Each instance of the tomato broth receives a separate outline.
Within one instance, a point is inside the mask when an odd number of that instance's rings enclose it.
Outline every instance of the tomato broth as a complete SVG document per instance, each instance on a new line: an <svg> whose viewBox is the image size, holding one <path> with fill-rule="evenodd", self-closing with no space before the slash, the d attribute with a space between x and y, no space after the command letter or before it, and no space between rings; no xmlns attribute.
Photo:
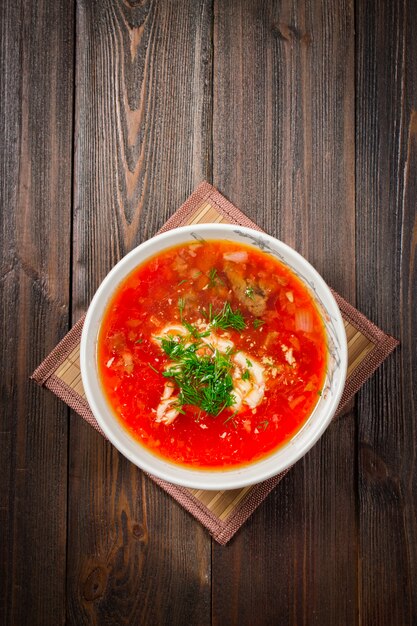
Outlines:
<svg viewBox="0 0 417 626"><path fill-rule="evenodd" d="M299 278L276 258L251 246L218 240L209 242L195 241L168 249L137 267L120 285L108 305L99 332L97 355L101 382L112 411L136 440L155 454L174 463L196 468L231 468L258 460L279 448L300 430L314 409L324 383L327 356L325 331L322 319L310 294Z"/></svg>

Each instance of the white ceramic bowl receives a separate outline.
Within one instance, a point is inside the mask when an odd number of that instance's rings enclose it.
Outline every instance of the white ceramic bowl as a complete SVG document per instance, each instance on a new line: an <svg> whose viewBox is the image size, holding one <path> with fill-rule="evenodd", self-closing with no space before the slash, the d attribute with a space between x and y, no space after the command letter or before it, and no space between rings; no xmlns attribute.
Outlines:
<svg viewBox="0 0 417 626"><path fill-rule="evenodd" d="M347 365L347 345L343 321L338 307L330 290L316 270L299 254L287 245L268 235L241 226L218 224L204 224L181 227L156 236L140 245L125 256L108 274L97 291L88 310L82 333L80 361L83 384L89 405L102 430L118 450L139 467L153 475L172 483L190 487L210 490L238 488L260 482L281 472L291 466L309 450L325 431L336 411L344 388ZM289 267L302 280L312 294L321 312L325 324L328 347L328 361L326 378L322 394L313 412L301 430L285 445L264 459L236 469L207 470L189 469L166 461L151 453L133 438L113 414L103 392L99 379L96 354L98 334L102 318L108 303L118 285L132 270L150 257L169 247L190 241L197 238L234 241L252 245L276 257Z"/></svg>

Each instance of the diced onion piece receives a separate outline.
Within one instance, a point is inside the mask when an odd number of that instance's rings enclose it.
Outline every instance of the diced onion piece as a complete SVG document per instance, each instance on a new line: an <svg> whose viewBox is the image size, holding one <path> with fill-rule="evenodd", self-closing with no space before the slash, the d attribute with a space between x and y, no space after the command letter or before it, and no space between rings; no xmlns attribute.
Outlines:
<svg viewBox="0 0 417 626"><path fill-rule="evenodd" d="M267 348L277 342L277 341L279 334L275 331L270 331L266 336L264 343L264 347Z"/></svg>
<svg viewBox="0 0 417 626"><path fill-rule="evenodd" d="M300 351L300 343L298 338L294 336L295 337L290 337L289 341L297 351Z"/></svg>
<svg viewBox="0 0 417 626"><path fill-rule="evenodd" d="M138 319L129 319L131 320L127 320L126 323L127 326L132 328L136 328L142 324L142 321Z"/></svg>
<svg viewBox="0 0 417 626"><path fill-rule="evenodd" d="M292 365L295 363L295 359L293 355L293 348L289 348L286 352L285 350L285 358L287 362L291 365Z"/></svg>
<svg viewBox="0 0 417 626"><path fill-rule="evenodd" d="M304 395L302 395L295 398L288 402L288 404L291 410L295 410L293 409L306 399Z"/></svg>
<svg viewBox="0 0 417 626"><path fill-rule="evenodd" d="M287 291L286 294L287 299L292 303L294 302L294 298L293 293L292 291Z"/></svg>
<svg viewBox="0 0 417 626"><path fill-rule="evenodd" d="M235 252L231 252L225 253L223 254L223 258L228 261L230 261L238 263L243 263L247 261L248 259L248 253L245 251L237 251Z"/></svg>
<svg viewBox="0 0 417 626"><path fill-rule="evenodd" d="M250 433L252 428L251 425L251 421L248 419L244 420L243 420L242 424L244 429L249 433Z"/></svg>
<svg viewBox="0 0 417 626"><path fill-rule="evenodd" d="M108 338L109 343L109 347L113 350L118 351L122 349L126 346L126 341L124 333L120 331L116 333L112 336Z"/></svg>
<svg viewBox="0 0 417 626"><path fill-rule="evenodd" d="M303 332L313 332L313 319L312 315L310 311L306 309L297 309L295 313L295 326L296 330L299 330Z"/></svg>
<svg viewBox="0 0 417 626"><path fill-rule="evenodd" d="M128 373L132 373L134 368L133 358L132 354L128 352L124 352L122 355L124 368Z"/></svg>

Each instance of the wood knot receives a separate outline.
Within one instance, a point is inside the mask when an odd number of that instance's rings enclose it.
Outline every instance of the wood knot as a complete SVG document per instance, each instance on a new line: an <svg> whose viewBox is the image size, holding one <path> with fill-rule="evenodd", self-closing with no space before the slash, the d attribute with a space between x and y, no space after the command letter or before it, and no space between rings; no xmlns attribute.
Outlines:
<svg viewBox="0 0 417 626"><path fill-rule="evenodd" d="M389 475L389 471L387 466L383 460L374 452L370 446L364 446L361 451L360 457L364 473L372 480L385 480Z"/></svg>
<svg viewBox="0 0 417 626"><path fill-rule="evenodd" d="M295 41L307 46L311 43L312 39L311 35L307 31L303 32L291 24L287 24L283 22L274 22L272 25L272 31L275 36L279 39L285 42L291 42Z"/></svg>
<svg viewBox="0 0 417 626"><path fill-rule="evenodd" d="M83 585L83 594L84 598L88 601L93 601L103 596L106 587L107 581L107 573L105 569L101 567L97 567L89 573Z"/></svg>
<svg viewBox="0 0 417 626"><path fill-rule="evenodd" d="M133 525L132 529L132 533L135 538L139 541L144 544L148 544L148 533L147 529L143 524L137 523Z"/></svg>

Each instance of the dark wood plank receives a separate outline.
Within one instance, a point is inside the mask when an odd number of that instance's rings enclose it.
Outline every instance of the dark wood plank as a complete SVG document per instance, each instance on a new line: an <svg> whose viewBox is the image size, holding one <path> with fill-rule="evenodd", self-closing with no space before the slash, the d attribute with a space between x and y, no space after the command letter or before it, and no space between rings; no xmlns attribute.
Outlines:
<svg viewBox="0 0 417 626"><path fill-rule="evenodd" d="M355 269L352 261L355 252L354 157L354 18L352 2L242 2L215 2L214 41L214 61L213 182L233 201L264 228L295 247L313 263L331 285L353 302L355 293ZM226 549L213 545L212 577L213 624L355 624L357 612L357 534L355 512L355 429L353 412L331 426L316 447L288 475Z"/></svg>
<svg viewBox="0 0 417 626"><path fill-rule="evenodd" d="M186 198L200 180L210 176L211 108L211 2L190 0L186 2L80 2L77 18L77 137L74 248L73 310L75 319L84 311L100 281L116 261L136 244L153 234ZM70 473L70 524L68 570L68 622L72 624L209 624L210 618L210 538L200 525L80 419L75 416L71 424Z"/></svg>
<svg viewBox="0 0 417 626"><path fill-rule="evenodd" d="M362 625L417 624L417 576L416 471L415 467L417 367L415 344L417 280L415 258L416 249L417 103L417 16L415 3L381 1L374 3L358 2L356 21L357 43L357 122L356 127L357 189L357 266L359 306L369 317L388 331L401 338L402 346L382 367L359 395L359 446L360 602Z"/></svg>
<svg viewBox="0 0 417 626"><path fill-rule="evenodd" d="M51 394L46 393L29 381L29 375L68 329L71 188L72 109L73 99L73 2L56 2L44 0L35 3L1 2L1 74L2 94L0 99L1 141L1 241L0 245L1 265L0 298L2 309L1 359L0 494L0 623L16 626L20 624L57 625L65 620L66 514L67 480L67 408Z"/></svg>

